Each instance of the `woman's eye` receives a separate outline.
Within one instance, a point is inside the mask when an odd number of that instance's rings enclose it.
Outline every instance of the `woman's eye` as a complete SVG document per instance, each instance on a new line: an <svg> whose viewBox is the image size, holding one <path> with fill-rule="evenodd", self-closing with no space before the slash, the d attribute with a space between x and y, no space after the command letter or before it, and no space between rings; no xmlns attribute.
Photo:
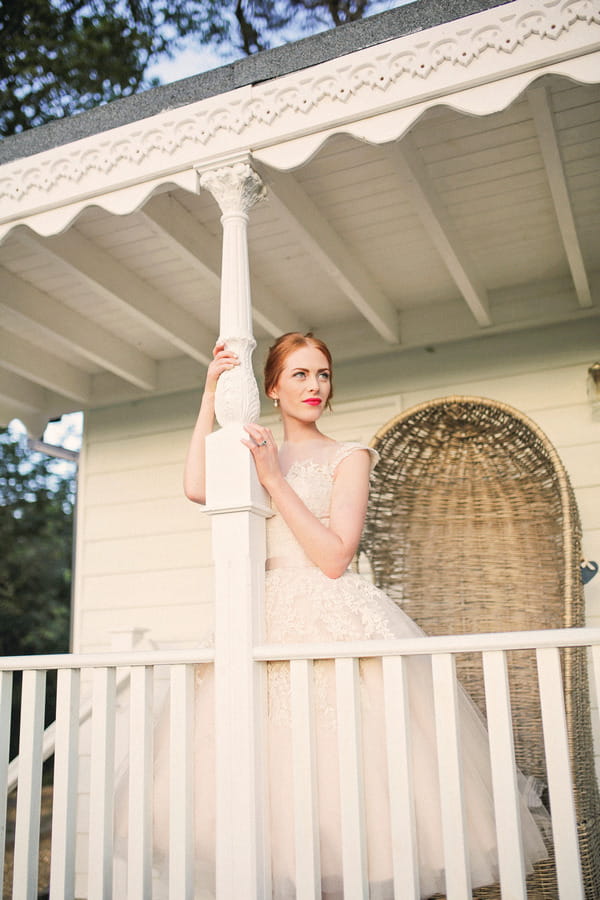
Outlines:
<svg viewBox="0 0 600 900"><path fill-rule="evenodd" d="M327 381L329 380L329 373L325 372L321 372L323 373L320 373L320 377L322 380Z"/></svg>
<svg viewBox="0 0 600 900"><path fill-rule="evenodd" d="M302 377L302 379L305 375L305 373L300 371L295 373L294 373L293 377Z"/></svg>

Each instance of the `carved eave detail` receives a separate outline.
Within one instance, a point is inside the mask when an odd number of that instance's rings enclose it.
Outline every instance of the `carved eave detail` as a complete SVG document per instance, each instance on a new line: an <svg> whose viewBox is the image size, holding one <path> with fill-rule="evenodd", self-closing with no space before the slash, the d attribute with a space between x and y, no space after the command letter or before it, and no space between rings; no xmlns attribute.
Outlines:
<svg viewBox="0 0 600 900"><path fill-rule="evenodd" d="M596 0L518 0L508 4L382 44L255 86L249 86L3 166L0 181L0 234L23 222L48 235L66 227L91 201L114 213L130 212L140 206L155 189L168 182L193 190L196 184L194 168L207 159L251 149L256 158L282 169L302 164L329 136L339 130L377 143L398 139L426 109L443 99L445 104L472 114L490 113L507 105L535 78L550 71L593 83L600 79L600 8Z"/></svg>

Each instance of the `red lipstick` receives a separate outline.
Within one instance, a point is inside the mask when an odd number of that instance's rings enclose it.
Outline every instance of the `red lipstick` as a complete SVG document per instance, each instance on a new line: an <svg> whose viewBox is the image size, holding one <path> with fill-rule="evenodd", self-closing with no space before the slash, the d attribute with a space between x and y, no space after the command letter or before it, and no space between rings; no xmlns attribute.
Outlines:
<svg viewBox="0 0 600 900"><path fill-rule="evenodd" d="M319 406L322 402L320 398L308 398L305 400L301 402L303 402L308 404L312 406Z"/></svg>

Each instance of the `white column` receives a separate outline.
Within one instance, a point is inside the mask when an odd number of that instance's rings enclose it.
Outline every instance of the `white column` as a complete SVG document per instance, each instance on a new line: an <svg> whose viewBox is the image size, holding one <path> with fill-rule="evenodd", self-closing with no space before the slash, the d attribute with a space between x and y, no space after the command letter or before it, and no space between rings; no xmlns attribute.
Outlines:
<svg viewBox="0 0 600 900"><path fill-rule="evenodd" d="M270 514L269 499L258 481L252 457L242 443L243 423L257 420L260 410L258 391L251 367L251 356L255 346L251 326L251 303L246 230L249 208L264 195L264 187L249 165L243 162L201 174L200 184L212 193L222 210L223 246L220 337L239 354L240 366L220 376L215 409L221 429L206 439L207 510L212 516L213 555L215 566L215 695L216 727L217 857L216 864L217 896L222 900L238 900L241 890L246 900L261 900L271 895L266 830L266 797L264 773L264 670L252 661L254 643L262 639L265 546L265 517Z"/></svg>

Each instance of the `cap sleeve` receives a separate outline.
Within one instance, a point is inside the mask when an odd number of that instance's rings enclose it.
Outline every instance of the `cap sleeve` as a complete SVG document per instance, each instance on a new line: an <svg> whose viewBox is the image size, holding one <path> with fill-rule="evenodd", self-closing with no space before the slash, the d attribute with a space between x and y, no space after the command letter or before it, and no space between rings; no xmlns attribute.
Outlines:
<svg viewBox="0 0 600 900"><path fill-rule="evenodd" d="M360 443L350 442L346 442L339 445L332 461L334 472L341 462L354 452L358 450L365 450L369 453L370 461L370 470L373 470L379 459L379 453L371 447Z"/></svg>

